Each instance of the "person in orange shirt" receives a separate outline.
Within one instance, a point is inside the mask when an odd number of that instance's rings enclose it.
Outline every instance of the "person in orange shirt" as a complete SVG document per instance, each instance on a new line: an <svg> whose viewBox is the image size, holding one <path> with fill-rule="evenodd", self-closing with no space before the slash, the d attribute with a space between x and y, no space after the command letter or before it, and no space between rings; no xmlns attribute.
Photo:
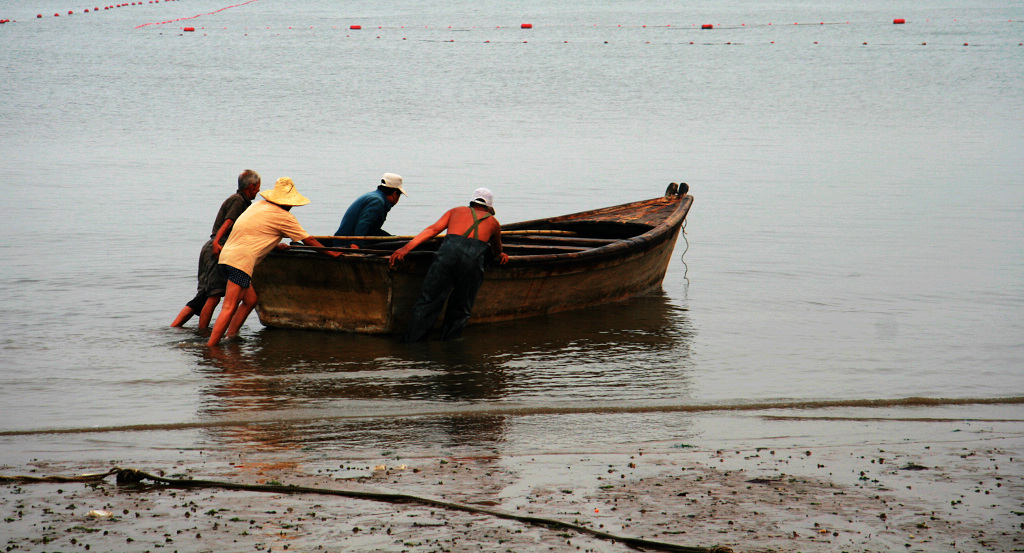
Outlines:
<svg viewBox="0 0 1024 553"><path fill-rule="evenodd" d="M233 226L232 231L219 256L219 266L228 281L225 293L224 304L211 332L208 346L216 346L227 331L227 337L235 336L256 304L257 296L250 283L255 266L274 249L288 249L281 239L287 237L294 241L300 241L309 246L322 247L321 243L304 230L290 210L294 206L309 204L309 199L298 193L292 180L286 176L277 180L273 190L260 192L265 201L255 203L243 212ZM335 251L326 251L327 256L338 257L342 253Z"/></svg>
<svg viewBox="0 0 1024 553"><path fill-rule="evenodd" d="M447 308L442 322L441 339L448 341L460 338L469 319L476 295L483 281L484 268L489 254L493 255L501 265L507 263L509 256L502 251L500 223L494 218L493 195L487 188L475 189L468 207L458 207L448 210L439 220L422 231L409 242L390 256L391 267L402 261L410 251L444 231L448 231L425 277L420 296L413 308L412 318L402 342L418 342L426 338L447 301Z"/></svg>

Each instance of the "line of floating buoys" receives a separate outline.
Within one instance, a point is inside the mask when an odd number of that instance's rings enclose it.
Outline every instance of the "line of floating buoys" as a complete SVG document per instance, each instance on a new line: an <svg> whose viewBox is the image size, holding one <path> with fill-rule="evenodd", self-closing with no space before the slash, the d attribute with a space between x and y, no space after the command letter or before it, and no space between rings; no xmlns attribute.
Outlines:
<svg viewBox="0 0 1024 553"><path fill-rule="evenodd" d="M104 6L102 10L107 10L117 8L135 6L143 6L145 2L139 1L137 2L123 3L119 4ZM84 13L96 12L100 12L100 7L96 6L91 9L88 8L84 9ZM171 2L177 0L148 0L148 4L157 4L161 2ZM4 23L13 22L10 19L0 19L0 23ZM69 10L66 15L74 15L74 10ZM44 16L41 14L37 14L36 18L41 20ZM53 17L59 17L62 15L58 12L54 13Z"/></svg>
<svg viewBox="0 0 1024 553"><path fill-rule="evenodd" d="M657 25L642 24L628 25L619 24L615 27L622 28L646 28L650 27L655 28L661 27L672 28L673 24ZM102 9L107 10L117 8L133 6L142 6L147 2L137 1L106 6ZM826 25L843 24L843 22L821 22L816 23L804 22L806 23L796 22L791 24L796 26L814 24L821 25ZM702 29L713 29L721 27L720 25L704 24L691 24L690 26ZM248 0L234 6L230 6L210 13L215 13L218 11L251 3L258 0ZM533 29L533 23L520 23L520 29ZM896 18L892 20L892 24L906 24L905 18ZM91 9L85 8L84 13L98 12L101 8L95 7ZM148 4L159 4L161 0L147 0ZM748 23L740 23L738 27L725 27L728 28L748 27ZM750 25L762 25L773 26L772 22L759 24L755 23ZM0 19L0 22L13 22L9 19ZM362 27L357 25L352 27L353 31ZM68 11L68 15L73 15L75 11ZM60 17L60 13L55 13L53 17ZM43 14L38 14L36 18L43 18ZM176 0L162 0L166 2L178 1ZM600 24L594 24L593 27L600 27ZM1015 21L1014 19L1008 19L1011 23ZM497 25L496 28L502 28L502 25ZM845 24L850 24L850 21L846 21ZM384 25L377 28L383 29ZM929 18L926 22L932 22ZM424 26L424 28L430 28L430 26ZM958 22L955 18L953 21ZM401 28L405 28L404 24Z"/></svg>
<svg viewBox="0 0 1024 553"><path fill-rule="evenodd" d="M740 42L727 41L725 42L704 42L703 45L741 45L746 43ZM419 39L428 42L455 43L456 39ZM488 44L495 43L509 43L509 40L483 40L482 43ZM705 24L700 27L702 28L707 27L712 29L717 28L717 25ZM406 29L404 25L400 27L386 27L389 29ZM182 29L186 31L195 31L195 28L190 27ZM355 28L362 29L361 25L353 25L349 28ZM812 43L815 45L819 45L822 43L814 39ZM438 28L438 26L424 26L422 27L428 29L433 28ZM921 43L914 43L923 46L927 46L928 42L923 42ZM698 43L690 40L687 44L694 45ZM402 36L399 40L409 40L408 37ZM348 39L356 35L350 34L345 35ZM669 44L684 44L671 41L668 41ZM776 44L776 40L771 40L768 44ZM459 30L470 30L466 27L460 27ZM867 46L870 42L864 41L862 45ZM962 45L967 48L970 44L966 42ZM385 38L381 35L376 35L377 39ZM526 40L522 40L521 43L526 44L530 43ZM295 29L295 27L290 26L286 28L289 30ZM691 24L692 28L697 28L697 24ZM605 39L604 44L610 44L610 41L606 40ZM1024 42L1020 42L1018 46L1024 46ZM453 29L453 26L447 26L446 29ZM646 44L652 44L652 41L645 41ZM571 41L566 40L562 42L567 44ZM339 26L334 26L333 29L338 30ZM267 26L266 30L271 30L271 27ZM737 27L721 27L728 29ZM228 30L228 27L223 27L223 30ZM258 0L249 0L250 3ZM379 29L384 29L384 26L380 26ZM472 29L476 29L477 27L473 25ZM309 29L313 29L315 27L310 26ZM184 19L193 19L194 17ZM148 25L153 25L153 23L149 23ZM795 23L795 25L800 25L799 23ZM888 44L888 46L893 46L892 44ZM164 0L168 2L172 0ZM246 32L246 36L250 35ZM1 19L0 23L4 22ZM249 28L244 29L248 31ZM666 42L660 42L663 44Z"/></svg>
<svg viewBox="0 0 1024 553"><path fill-rule="evenodd" d="M758 24L758 23L749 24L744 22L737 25L723 27L719 24L690 24L691 27L703 29L730 28L741 28L749 26L770 26L775 25L771 22ZM808 22L795 22L791 24L795 26L817 25L821 26L828 25L851 25L852 21L842 21L828 22L820 21L816 23ZM616 24L615 28L672 28L673 24L658 25L640 24L630 25ZM387 27L380 25L377 28L382 30L386 28L395 29L405 29L406 25ZM520 29L533 29L533 23L520 23ZM903 24L907 21L901 18L893 19L893 24ZM354 24L350 26L350 30L358 30L363 28L360 24ZM422 25L423 29L438 28L438 26ZM477 26L468 27L460 27L461 30L477 29ZM456 28L454 25L441 26L450 29ZM495 29L502 29L503 25L496 25ZM593 27L600 27L600 24L594 24ZM574 25L567 25L571 27Z"/></svg>

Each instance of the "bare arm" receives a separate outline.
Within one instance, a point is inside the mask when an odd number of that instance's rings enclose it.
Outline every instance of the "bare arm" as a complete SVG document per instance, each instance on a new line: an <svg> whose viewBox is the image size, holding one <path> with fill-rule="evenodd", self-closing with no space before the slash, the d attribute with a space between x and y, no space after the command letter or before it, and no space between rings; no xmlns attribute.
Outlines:
<svg viewBox="0 0 1024 553"><path fill-rule="evenodd" d="M217 232L214 238L212 248L213 254L216 258L222 249L222 238L229 232L233 225L234 220L230 219L226 219Z"/></svg>
<svg viewBox="0 0 1024 553"><path fill-rule="evenodd" d="M441 232L447 229L451 214L451 210L449 210L436 222L426 228L418 234L408 243L394 252L390 257L390 266L394 267L398 261L402 261L409 252L426 241L436 236Z"/></svg>
<svg viewBox="0 0 1024 553"><path fill-rule="evenodd" d="M317 240L311 236L302 240L303 243L309 246L318 247L325 247ZM343 252L333 251L324 251L323 253L335 258L341 256Z"/></svg>
<svg viewBox="0 0 1024 553"><path fill-rule="evenodd" d="M489 241L493 252L500 265L506 264L508 262L509 256L502 251L503 247L501 241L500 225L497 225L497 221L495 221L497 227L495 231L492 235Z"/></svg>

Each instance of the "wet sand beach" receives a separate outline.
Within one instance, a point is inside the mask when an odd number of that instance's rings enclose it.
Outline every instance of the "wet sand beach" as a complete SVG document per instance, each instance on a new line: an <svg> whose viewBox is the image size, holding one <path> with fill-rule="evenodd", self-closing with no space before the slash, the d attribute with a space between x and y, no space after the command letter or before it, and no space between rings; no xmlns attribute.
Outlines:
<svg viewBox="0 0 1024 553"><path fill-rule="evenodd" d="M735 551L859 551L1024 551L1024 482L1021 478L1024 436L1018 420L880 420L836 418L822 422L835 430L831 440L811 440L806 437L764 437L753 447L748 439L700 440L693 444L656 444L590 453L550 451L512 456L408 457L393 454L376 457L325 458L315 454L180 452L176 461L132 466L131 460L34 461L26 466L0 466L1 475L61 476L105 472L117 465L171 478L401 494L527 517L557 520L613 535L687 547L726 547ZM118 487L111 476L95 483L44 483L8 482L0 486L3 544L7 551L626 551L628 545L581 532L412 502L399 503L308 493L292 494L211 488L177 489L151 483ZM846 444L847 437L866 432L907 437ZM739 423L708 416L702 423L710 426ZM927 433L912 429L924 423ZM781 429L786 420L771 421Z"/></svg>

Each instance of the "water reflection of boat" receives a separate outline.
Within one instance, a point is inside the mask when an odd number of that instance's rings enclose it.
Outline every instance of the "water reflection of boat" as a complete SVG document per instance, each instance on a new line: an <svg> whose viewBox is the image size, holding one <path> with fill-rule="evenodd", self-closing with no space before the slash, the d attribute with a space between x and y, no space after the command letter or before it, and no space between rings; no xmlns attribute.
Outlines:
<svg viewBox="0 0 1024 553"><path fill-rule="evenodd" d="M503 225L503 239L511 259L506 265L489 267L473 309L472 324L500 322L577 309L622 300L657 288L663 280L677 237L693 199L687 192L688 187L672 184L663 197L567 215ZM406 257L407 262L395 269L389 268L387 256L406 241L393 239L332 259L302 247L270 254L256 269L253 281L259 296L257 312L264 326L385 334L399 331L407 320L439 241L426 244Z"/></svg>
<svg viewBox="0 0 1024 553"><path fill-rule="evenodd" d="M686 312L662 292L653 292L617 303L541 317L482 326L469 338L455 343L433 342L402 346L391 336L350 335L283 329L262 329L252 340L217 351L203 351L202 365L212 367L213 388L207 390L216 394L220 385L252 387L227 394L222 399L243 398L254 407L295 407L288 403L340 399L461 401L494 399L517 395L507 375L509 365L531 367L525 370L550 369L563 374L589 365L609 367L616 363L636 362L655 368L670 358L674 365L687 365L692 330ZM554 378L549 385L559 385Z"/></svg>
<svg viewBox="0 0 1024 553"><path fill-rule="evenodd" d="M574 406L586 398L633 403L687 395L692 330L686 311L660 291L591 309L483 326L469 340L401 345L391 336L351 335L284 329L262 329L251 339L219 348L197 348L206 381L200 411L219 420L238 422L210 428L227 440L274 448L300 447L332 437L351 443L364 440L368 443L493 443L500 440L508 421L502 406L528 409L570 397Z"/></svg>

